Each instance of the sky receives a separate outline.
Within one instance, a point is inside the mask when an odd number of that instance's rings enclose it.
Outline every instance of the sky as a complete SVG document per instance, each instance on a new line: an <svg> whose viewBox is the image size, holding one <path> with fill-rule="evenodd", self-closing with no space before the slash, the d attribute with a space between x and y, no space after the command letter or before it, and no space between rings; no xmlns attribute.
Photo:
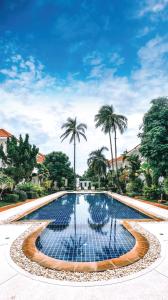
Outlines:
<svg viewBox="0 0 168 300"><path fill-rule="evenodd" d="M29 133L31 142L37 145L42 153L46 154L52 151L63 151L68 155L73 164L73 146L68 140L61 143L60 138L62 132L61 127L68 117L77 117L78 122L87 123L87 141L82 141L77 146L77 173L82 174L87 168L87 159L90 152L104 146L109 147L109 140L100 129L95 129L94 118L100 107L105 104L113 105L116 113L123 114L128 117L128 130L122 135L118 134L117 138L118 148L118 154L131 149L140 142L137 136L141 125L144 113L149 109L151 100L155 98L168 95L168 0L78 0L0 0L0 127L5 129L16 135ZM110 159L110 150L106 155Z"/></svg>

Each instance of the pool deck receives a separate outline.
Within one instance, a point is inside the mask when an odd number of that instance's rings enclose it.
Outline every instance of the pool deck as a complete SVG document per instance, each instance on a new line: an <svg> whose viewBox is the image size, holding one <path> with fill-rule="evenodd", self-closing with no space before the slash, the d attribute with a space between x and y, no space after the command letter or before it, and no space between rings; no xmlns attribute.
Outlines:
<svg viewBox="0 0 168 300"><path fill-rule="evenodd" d="M24 223L0 224L0 300L4 300L9 299L13 300L17 299L22 300L35 299L44 300L42 299L62 300L66 299L70 300L74 299L87 300L127 299L156 300L168 300L168 253L167 249L168 243L168 210L135 200L128 197L112 194L116 198L125 203L157 217L166 220L159 222L154 221L148 222L140 222L141 226L156 236L160 242L161 246L161 257L157 260L149 267L144 270L120 279L114 279L107 281L82 283L59 281L33 275L23 270L14 263L10 257L10 247L13 241L31 225ZM14 216L25 214L24 213L51 201L53 199L64 194L64 191L53 195L47 196L11 209L0 213L0 222L6 222Z"/></svg>

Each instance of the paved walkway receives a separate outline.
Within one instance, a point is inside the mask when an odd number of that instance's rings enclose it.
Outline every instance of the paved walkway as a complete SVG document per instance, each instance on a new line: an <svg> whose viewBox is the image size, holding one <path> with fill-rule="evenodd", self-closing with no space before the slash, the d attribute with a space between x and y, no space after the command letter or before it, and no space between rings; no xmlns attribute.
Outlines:
<svg viewBox="0 0 168 300"><path fill-rule="evenodd" d="M161 244L161 257L153 264L148 268L135 274L119 279L115 279L110 281L91 283L77 283L58 281L32 275L18 267L11 259L9 253L11 243L23 232L31 225L21 223L23 224L8 224L0 226L0 300L14 299L21 300L46 300L62 300L66 299L71 300L100 300L121 299L125 300L129 299L148 300L168 300L168 226L168 221L164 222L142 222L141 225L155 235L159 240ZM158 214L162 215L166 218L168 217L163 209L155 207L157 209L159 209ZM3 217L0 212L1 219L5 218ZM15 210L12 214L16 214ZM19 207L14 208L18 209Z"/></svg>

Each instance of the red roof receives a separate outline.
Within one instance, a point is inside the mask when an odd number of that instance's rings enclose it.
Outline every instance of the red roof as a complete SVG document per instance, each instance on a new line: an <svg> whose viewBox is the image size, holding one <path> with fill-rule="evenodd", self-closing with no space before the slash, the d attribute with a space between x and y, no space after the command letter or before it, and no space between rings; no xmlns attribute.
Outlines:
<svg viewBox="0 0 168 300"><path fill-rule="evenodd" d="M0 137L7 138L12 136L12 134L7 131L3 129L0 129Z"/></svg>
<svg viewBox="0 0 168 300"><path fill-rule="evenodd" d="M123 156L122 155L118 157L117 157L117 161L123 161ZM115 157L113 160L114 163L116 161ZM110 165L112 162L112 160L109 160Z"/></svg>
<svg viewBox="0 0 168 300"><path fill-rule="evenodd" d="M37 156L37 163L39 163L39 164L44 162L45 160L45 155L41 153L38 153Z"/></svg>
<svg viewBox="0 0 168 300"><path fill-rule="evenodd" d="M127 154L129 154L134 150L140 147L140 144L139 144L132 149L128 151L127 150ZM123 161L123 155L122 155L118 157L117 158L117 162ZM112 162L110 159L109 161L110 165ZM115 160L116 162L115 157L113 161L115 162Z"/></svg>

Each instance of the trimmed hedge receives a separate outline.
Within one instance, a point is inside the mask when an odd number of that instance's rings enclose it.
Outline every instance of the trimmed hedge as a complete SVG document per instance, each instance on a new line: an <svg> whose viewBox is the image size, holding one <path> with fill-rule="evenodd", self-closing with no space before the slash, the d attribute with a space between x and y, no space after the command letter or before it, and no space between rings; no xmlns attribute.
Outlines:
<svg viewBox="0 0 168 300"><path fill-rule="evenodd" d="M15 202L19 201L19 195L15 194L5 194L3 197L4 201L10 202L11 201Z"/></svg>
<svg viewBox="0 0 168 300"><path fill-rule="evenodd" d="M26 200L28 197L26 192L21 190L17 190L16 193L19 197L19 200L22 201Z"/></svg>

